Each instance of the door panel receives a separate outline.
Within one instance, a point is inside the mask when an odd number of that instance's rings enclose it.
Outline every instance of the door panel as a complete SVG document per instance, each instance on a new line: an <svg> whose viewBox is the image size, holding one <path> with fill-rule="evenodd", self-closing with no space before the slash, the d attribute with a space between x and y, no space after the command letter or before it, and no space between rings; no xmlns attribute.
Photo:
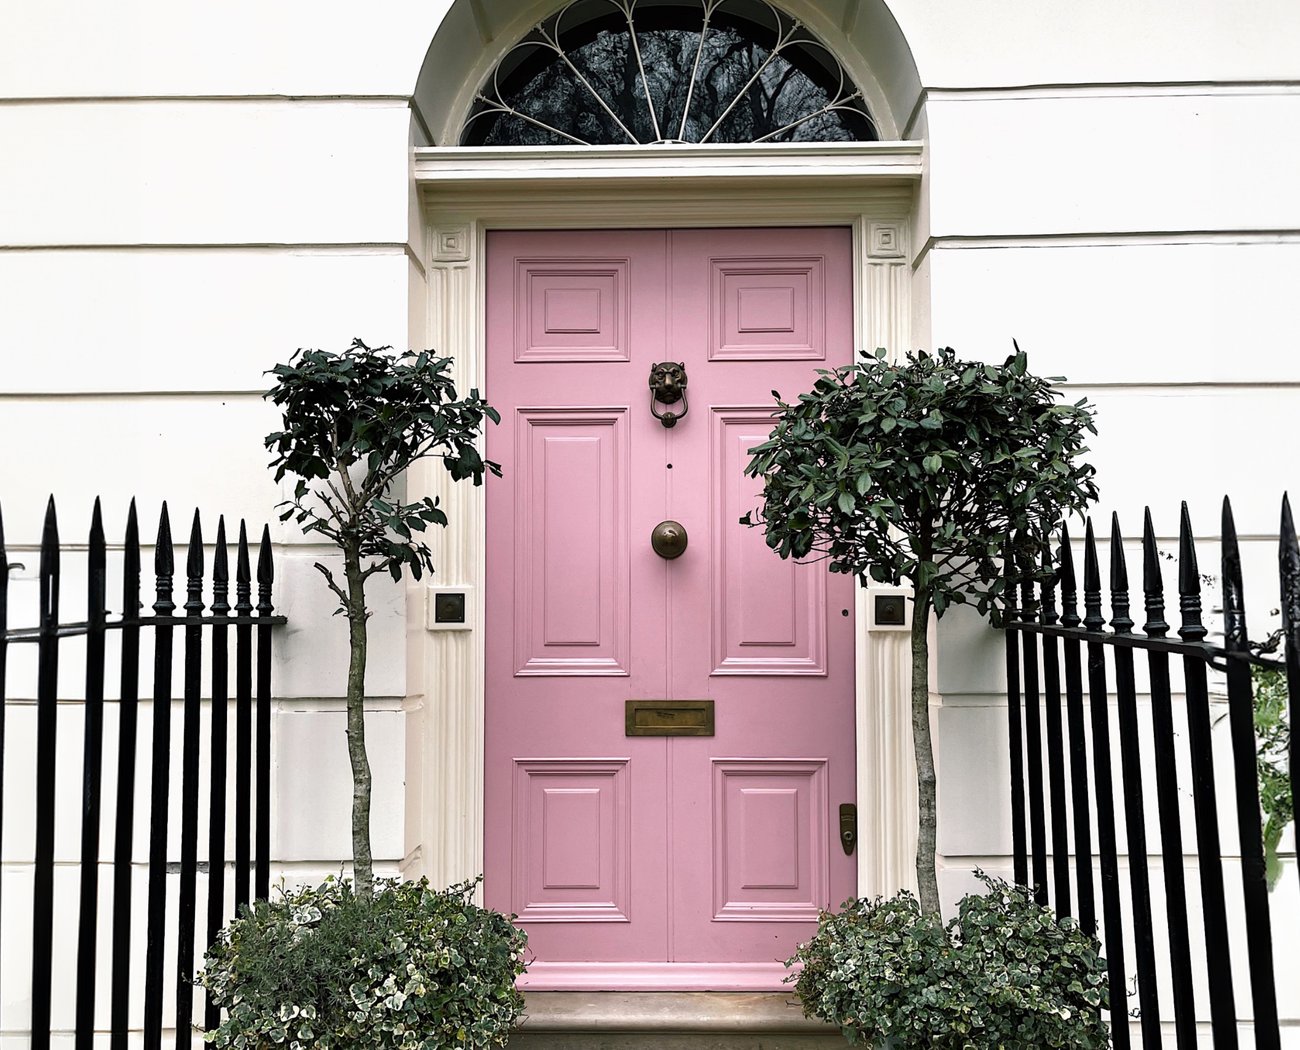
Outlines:
<svg viewBox="0 0 1300 1050"><path fill-rule="evenodd" d="M727 968L774 964L812 931L818 910L853 894L855 863L839 848L832 814L854 791L852 580L778 559L738 517L756 506L761 484L742 475L749 450L769 432L772 388L792 396L812 383L815 369L848 362L852 335L850 232L843 229L492 233L488 240L488 397L504 416L489 436L489 455L502 461L506 476L488 488L486 808L486 901L519 914L537 958L559 975L532 986L565 987L563 964L608 964L608 987L620 987L619 965L658 965L652 984L701 988L699 972L725 984ZM630 699L712 699L716 728L710 737L627 737L623 704ZM670 429L651 417L647 379L653 362L684 361L689 409ZM683 523L690 539L684 555L668 562L650 550L649 533L664 518Z"/></svg>
<svg viewBox="0 0 1300 1050"><path fill-rule="evenodd" d="M713 776L713 919L743 922L770 920L813 922L829 891L826 762L748 759L714 760L711 764Z"/></svg>
<svg viewBox="0 0 1300 1050"><path fill-rule="evenodd" d="M518 449L515 468L521 481L516 490L516 574L513 609L517 675L628 674L631 588L629 576L629 470L626 407L600 409L519 409L516 416Z"/></svg>
<svg viewBox="0 0 1300 1050"><path fill-rule="evenodd" d="M514 874L516 911L522 922L630 922L631 843L632 835L627 759L592 761L557 759L516 760L513 803L517 869Z"/></svg>
<svg viewBox="0 0 1300 1050"><path fill-rule="evenodd" d="M780 559L768 548L761 530L739 526L740 515L755 509L761 485L744 475L749 449L766 440L772 427L771 409L713 408L711 421L712 504L711 622L712 674L826 674L826 574L817 567Z"/></svg>

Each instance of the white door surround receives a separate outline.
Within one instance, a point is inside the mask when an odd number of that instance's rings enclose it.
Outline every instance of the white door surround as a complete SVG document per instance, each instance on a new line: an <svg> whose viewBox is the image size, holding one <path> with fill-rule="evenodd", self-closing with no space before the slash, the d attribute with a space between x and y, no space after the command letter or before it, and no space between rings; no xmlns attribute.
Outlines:
<svg viewBox="0 0 1300 1050"><path fill-rule="evenodd" d="M855 335L858 347L899 354L910 348L911 282L909 231L921 169L920 142L706 147L417 148L413 175L426 226L420 269L427 281L427 300L414 277L410 344L454 357L459 389L484 388L484 246L488 229L842 225L853 229ZM424 463L407 481L411 496L437 495L448 513L449 527L427 534L437 568L436 586L466 588L466 630L430 630L432 593L424 583L409 586L405 873L445 884L479 874L483 866L483 791L484 625L482 611L485 547L483 490L451 482L439 463ZM871 626L867 591L858 587L856 665L857 800L859 817L858 893L887 894L914 884L915 781L910 728L910 654L908 629Z"/></svg>

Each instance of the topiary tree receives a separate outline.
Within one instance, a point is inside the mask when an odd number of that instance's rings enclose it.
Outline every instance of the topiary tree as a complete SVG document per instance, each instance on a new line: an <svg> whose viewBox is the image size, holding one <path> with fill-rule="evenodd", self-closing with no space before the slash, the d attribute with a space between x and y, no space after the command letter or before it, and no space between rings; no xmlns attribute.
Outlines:
<svg viewBox="0 0 1300 1050"><path fill-rule="evenodd" d="M370 832L371 771L365 747L364 705L368 615L364 588L371 575L386 571L397 582L407 570L416 580L434 569L430 549L418 536L428 525L446 526L447 520L435 497L406 504L398 487L402 473L416 460L440 457L454 480L472 479L479 486L486 471L500 476L499 465L482 459L475 445L486 418L499 423L499 415L474 390L460 400L448 372L453 361L410 350L397 355L390 347L371 348L356 338L347 351L299 350L288 363L274 366L275 384L264 396L283 410L283 429L265 437L277 482L290 473L298 478L291 498L282 503L281 521L294 518L305 534L324 536L343 554L343 582L323 563L315 563L349 622L350 655L347 682L347 737L353 780L352 841L357 894L369 896L374 888Z"/></svg>
<svg viewBox="0 0 1300 1050"><path fill-rule="evenodd" d="M930 611L941 617L950 606L970 602L987 612L1004 584L998 562L1006 535L1016 534L1028 550L1039 551L1060 516L1080 511L1096 498L1093 467L1075 462L1084 451L1084 431L1096 432L1088 402L1062 403L1053 381L1029 374L1026 355L1018 349L1000 366L958 360L951 348L909 355L901 365L886 361L883 350L835 371L821 371L812 391L787 404L777 392L777 424L768 441L752 449L747 474L765 479L761 514L745 514L740 523L765 527L767 544L785 559L823 553L831 571L852 574L862 583L910 581L914 591L912 630L912 719L920 811L916 865L920 904L928 914L940 911L935 867L936 789L929 720L928 627Z"/></svg>

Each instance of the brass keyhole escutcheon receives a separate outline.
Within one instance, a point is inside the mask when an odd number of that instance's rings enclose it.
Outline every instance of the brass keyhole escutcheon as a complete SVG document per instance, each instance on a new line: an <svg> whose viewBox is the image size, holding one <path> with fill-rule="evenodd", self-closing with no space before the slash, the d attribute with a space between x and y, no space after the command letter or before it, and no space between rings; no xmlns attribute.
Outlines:
<svg viewBox="0 0 1300 1050"><path fill-rule="evenodd" d="M857 839L857 813L856 806L853 802L839 805L840 835L840 841L845 854L850 856L854 851Z"/></svg>
<svg viewBox="0 0 1300 1050"><path fill-rule="evenodd" d="M651 534L651 545L656 554L665 559L671 560L677 558L686 550L688 542L688 536L685 528L678 522L671 520L665 520L656 525Z"/></svg>

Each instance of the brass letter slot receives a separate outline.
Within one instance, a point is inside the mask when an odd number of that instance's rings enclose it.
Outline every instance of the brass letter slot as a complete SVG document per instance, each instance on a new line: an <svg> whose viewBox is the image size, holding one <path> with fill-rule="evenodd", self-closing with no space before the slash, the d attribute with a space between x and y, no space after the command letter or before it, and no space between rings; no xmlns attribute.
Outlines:
<svg viewBox="0 0 1300 1050"><path fill-rule="evenodd" d="M627 700L625 704L625 736L714 736L714 700Z"/></svg>

